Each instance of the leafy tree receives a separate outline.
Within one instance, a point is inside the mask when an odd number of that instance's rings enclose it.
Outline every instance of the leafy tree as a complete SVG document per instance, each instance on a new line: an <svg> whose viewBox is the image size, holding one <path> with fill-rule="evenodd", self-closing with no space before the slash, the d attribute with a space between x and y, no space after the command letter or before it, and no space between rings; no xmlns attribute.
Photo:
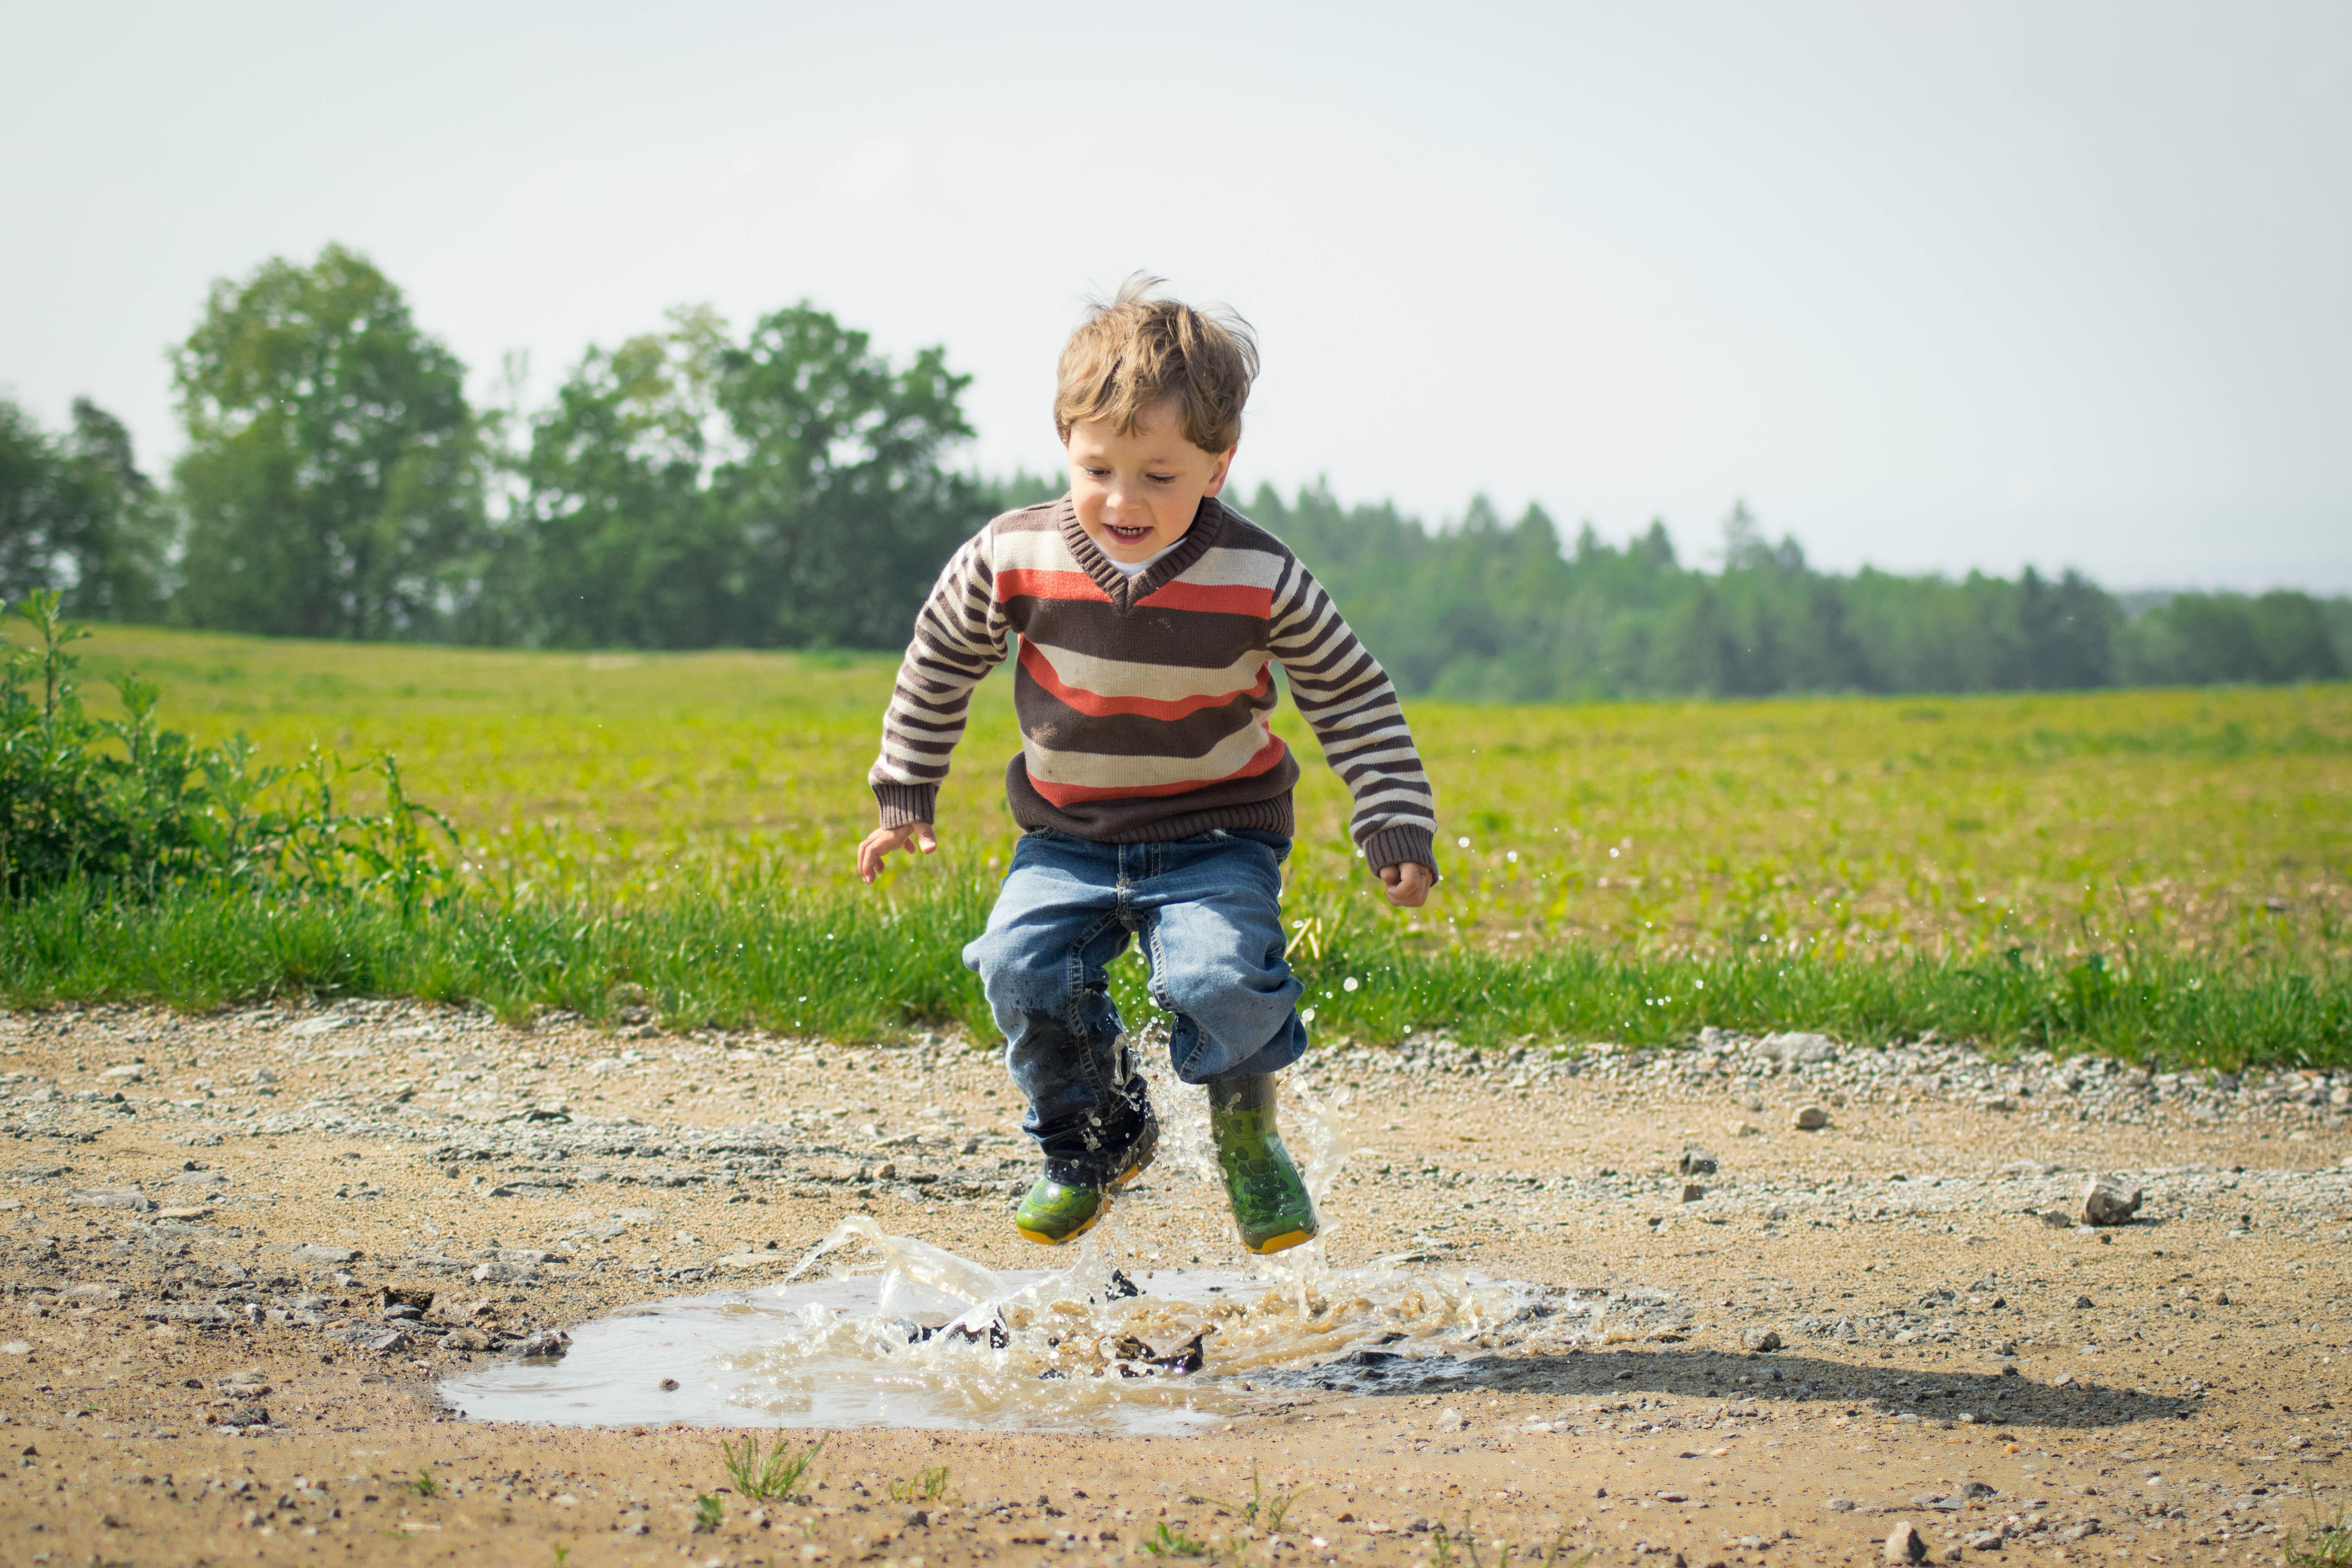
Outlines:
<svg viewBox="0 0 2352 1568"><path fill-rule="evenodd" d="M400 290L362 255L331 244L310 268L272 258L241 282L216 282L199 326L173 355L175 381L191 446L175 470L188 530L180 613L193 624L281 634L359 638L430 635L448 623L467 594L482 521L483 456L456 356L415 325Z"/></svg>
<svg viewBox="0 0 2352 1568"><path fill-rule="evenodd" d="M958 403L971 378L948 371L942 347L920 350L902 371L871 350L868 338L803 302L760 320L743 344L722 353L716 395L740 454L714 476L714 490L743 552L737 636L757 646L885 646L903 638L940 564L983 521L988 498L975 482L940 467L942 451L971 434Z"/></svg>
<svg viewBox="0 0 2352 1568"><path fill-rule="evenodd" d="M530 610L530 638L564 646L883 647L902 640L941 563L1005 498L940 466L942 453L970 434L958 402L970 379L946 370L943 349L922 350L901 370L871 350L868 338L803 303L763 317L740 343L707 307L672 312L667 332L631 339L611 353L593 348L532 427L522 508L500 572Z"/></svg>
<svg viewBox="0 0 2352 1568"><path fill-rule="evenodd" d="M73 402L71 428L58 437L47 434L16 405L0 399L0 597L21 596L41 589L58 589L66 613L92 618L144 620L162 614L166 582L170 525L152 482L136 467L129 434L121 422L84 397Z"/></svg>
<svg viewBox="0 0 2352 1568"><path fill-rule="evenodd" d="M732 602L743 587L740 553L727 536L708 494L717 364L725 344L723 321L707 308L673 310L666 331L630 338L610 352L592 346L533 425L521 473L526 489L498 579L520 617L523 639L546 646L694 647L723 640Z"/></svg>

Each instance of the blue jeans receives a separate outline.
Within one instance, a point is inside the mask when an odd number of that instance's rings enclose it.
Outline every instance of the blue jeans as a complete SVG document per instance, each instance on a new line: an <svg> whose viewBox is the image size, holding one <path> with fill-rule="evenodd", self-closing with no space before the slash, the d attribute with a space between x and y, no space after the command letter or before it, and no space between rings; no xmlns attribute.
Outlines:
<svg viewBox="0 0 2352 1568"><path fill-rule="evenodd" d="M1171 1064L1182 1082L1275 1072L1298 1059L1307 1039L1295 1005L1304 988L1286 965L1279 908L1280 869L1290 842L1279 835L1246 830L1215 831L1176 842L1105 845L1045 829L1024 835L983 934L963 949L964 963L980 973L995 1020L1007 1037L1007 1068L1029 1105L1023 1127L1041 1144L1049 1177L1094 1185L1116 1174L1155 1124L1145 1085L1126 1054L1120 1019L1108 993L1107 966L1138 936L1150 963L1151 1000L1176 1017L1170 1042Z"/></svg>

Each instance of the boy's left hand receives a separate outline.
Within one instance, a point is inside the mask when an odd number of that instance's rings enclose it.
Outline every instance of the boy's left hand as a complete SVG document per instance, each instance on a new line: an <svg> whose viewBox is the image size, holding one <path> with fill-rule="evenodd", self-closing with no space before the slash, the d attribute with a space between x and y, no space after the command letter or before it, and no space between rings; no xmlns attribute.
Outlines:
<svg viewBox="0 0 2352 1568"><path fill-rule="evenodd" d="M1423 905L1434 883L1434 874L1431 868L1413 862L1403 862L1381 868L1379 875L1384 885L1387 896L1392 905L1403 908L1417 908Z"/></svg>

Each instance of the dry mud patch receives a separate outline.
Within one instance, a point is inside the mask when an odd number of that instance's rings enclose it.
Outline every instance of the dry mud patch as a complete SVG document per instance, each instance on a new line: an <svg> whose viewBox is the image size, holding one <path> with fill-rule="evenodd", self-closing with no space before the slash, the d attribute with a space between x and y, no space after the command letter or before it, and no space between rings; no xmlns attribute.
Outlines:
<svg viewBox="0 0 2352 1568"><path fill-rule="evenodd" d="M2303 1074L2214 1080L2042 1059L1995 1064L1949 1046L1856 1051L1808 1037L1706 1039L1686 1052L1475 1058L1428 1039L1401 1050L1320 1049L1298 1075L1354 1150L1325 1199L1331 1265L1393 1255L1649 1305L1604 1333L1477 1347L1379 1377L1345 1357L1266 1377L1257 1414L1192 1437L853 1430L832 1436L803 1505L725 1495L714 1431L672 1426L556 1428L467 1421L437 1400L438 1384L626 1304L771 1280L850 1212L1003 1269L1039 1264L1007 1225L1007 1194L1031 1168L1012 1092L992 1056L944 1041L875 1049L752 1037L507 1027L472 1012L371 1004L190 1018L121 1008L0 1016L0 1560L12 1563L300 1562L734 1563L1140 1560L1181 1536L1233 1561L1462 1562L1465 1522L1489 1563L1507 1541L1664 1563L1864 1562L1903 1520L1940 1556L2270 1563L2307 1514L2341 1506L2352 1225L2346 1079ZM1122 1204L1120 1243L1139 1268L1238 1264L1214 1197L1175 1159ZM2145 1194L2131 1223L2102 1229L2055 1223L2100 1172ZM1297 1498L1277 1533L1244 1513L1255 1471L1266 1493ZM942 1468L938 1499L893 1501L893 1486ZM719 1528L695 1530L698 1495L719 1498Z"/></svg>

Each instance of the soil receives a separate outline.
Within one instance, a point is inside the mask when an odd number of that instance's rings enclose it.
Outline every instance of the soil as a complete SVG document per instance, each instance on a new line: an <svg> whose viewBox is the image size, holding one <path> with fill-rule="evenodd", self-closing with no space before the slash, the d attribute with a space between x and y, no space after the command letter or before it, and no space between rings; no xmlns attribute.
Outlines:
<svg viewBox="0 0 2352 1568"><path fill-rule="evenodd" d="M2339 1509L2352 1393L2352 1077L2172 1077L2100 1061L1989 1060L1959 1046L1851 1048L1814 1037L1705 1037L1683 1051L1468 1054L1430 1038L1396 1047L1321 1047L1295 1074L1294 1136L1340 1128L1355 1147L1322 1199L1330 1264L1400 1256L1644 1308L1562 1339L1467 1344L1402 1378L1303 1371L1251 1415L1189 1437L869 1430L834 1433L799 1497L758 1503L727 1491L713 1428L503 1426L464 1418L436 1391L458 1371L561 1346L544 1336L633 1303L777 1279L846 1213L1003 1268L1040 1266L1007 1213L1032 1164L995 1058L954 1040L882 1047L544 1020L533 1028L412 1003L189 1016L123 1008L0 1015L0 1560L10 1563L870 1562L923 1568L973 1560L1160 1560L1199 1549L1226 1562L1479 1563L1547 1551L1665 1565L1862 1563L1907 1523L1929 1557L2265 1563ZM1234 1267L1243 1262L1213 1193L1171 1156L1118 1207L1139 1268ZM2142 1202L2123 1224L2080 1225L2086 1185L2103 1173Z"/></svg>

